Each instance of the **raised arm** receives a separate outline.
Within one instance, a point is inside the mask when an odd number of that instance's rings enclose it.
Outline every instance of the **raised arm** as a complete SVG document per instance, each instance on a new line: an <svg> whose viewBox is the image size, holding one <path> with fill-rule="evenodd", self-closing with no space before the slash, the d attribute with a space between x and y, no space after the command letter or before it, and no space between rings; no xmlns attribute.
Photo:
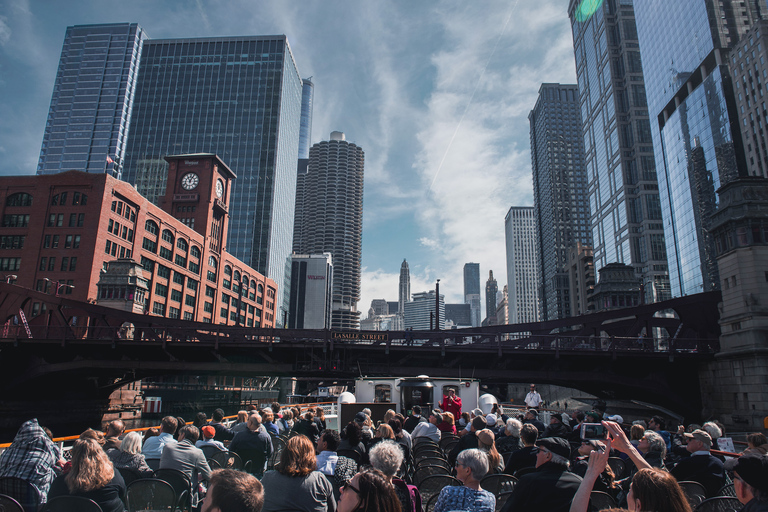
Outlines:
<svg viewBox="0 0 768 512"><path fill-rule="evenodd" d="M609 438L606 442L606 449L603 451L592 451L589 456L588 468L584 477L572 501L569 512L587 512L589 507L590 495L596 481L605 469L610 454L611 442Z"/></svg>
<svg viewBox="0 0 768 512"><path fill-rule="evenodd" d="M643 457L640 453L630 442L621 428L617 423L609 421L602 421L601 423L605 426L610 436L614 448L623 453L627 454L638 469L648 468L652 467Z"/></svg>

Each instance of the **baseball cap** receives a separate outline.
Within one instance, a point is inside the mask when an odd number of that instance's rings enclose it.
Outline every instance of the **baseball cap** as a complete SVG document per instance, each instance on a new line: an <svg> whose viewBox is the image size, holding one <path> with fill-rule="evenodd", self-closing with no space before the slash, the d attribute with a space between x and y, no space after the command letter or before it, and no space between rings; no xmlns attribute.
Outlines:
<svg viewBox="0 0 768 512"><path fill-rule="evenodd" d="M755 454L749 454L726 461L724 465L726 470L735 472L742 480L752 487L763 492L768 492L768 456L763 456Z"/></svg>
<svg viewBox="0 0 768 512"><path fill-rule="evenodd" d="M712 439L710 435L705 431L700 429L696 429L691 433L685 433L684 436L689 439L693 438L698 440L702 442L707 448L707 449L711 449L712 443Z"/></svg>
<svg viewBox="0 0 768 512"><path fill-rule="evenodd" d="M205 439L209 439L215 437L215 429L213 426L207 425L201 428L202 433Z"/></svg>

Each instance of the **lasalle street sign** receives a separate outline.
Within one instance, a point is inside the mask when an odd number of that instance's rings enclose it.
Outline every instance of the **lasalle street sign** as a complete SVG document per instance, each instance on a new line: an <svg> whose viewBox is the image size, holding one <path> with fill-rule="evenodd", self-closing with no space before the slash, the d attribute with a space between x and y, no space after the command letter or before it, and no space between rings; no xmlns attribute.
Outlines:
<svg viewBox="0 0 768 512"><path fill-rule="evenodd" d="M339 340L352 340L375 341L389 341L389 337L388 333L374 333L354 331L353 332L347 331L348 332L331 331L331 338Z"/></svg>

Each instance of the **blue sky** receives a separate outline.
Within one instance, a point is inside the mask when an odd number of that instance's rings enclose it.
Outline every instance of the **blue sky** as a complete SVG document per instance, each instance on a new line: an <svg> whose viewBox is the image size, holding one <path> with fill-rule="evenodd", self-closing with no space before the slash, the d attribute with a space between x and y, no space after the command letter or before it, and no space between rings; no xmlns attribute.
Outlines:
<svg viewBox="0 0 768 512"><path fill-rule="evenodd" d="M327 140L332 130L342 131L366 152L365 177L362 299L358 306L365 314L373 298L397 299L397 282L402 259L409 260L413 293L433 288L438 277L448 302L462 302L462 268L465 262L480 262L482 285L492 269L501 289L507 283L504 242L504 216L511 205L532 205L531 167L527 118L542 82L576 83L567 0L243 0L126 1L0 0L0 175L34 174L66 26L93 23L138 22L152 38L286 34L302 77L312 76L315 88L312 142Z"/></svg>

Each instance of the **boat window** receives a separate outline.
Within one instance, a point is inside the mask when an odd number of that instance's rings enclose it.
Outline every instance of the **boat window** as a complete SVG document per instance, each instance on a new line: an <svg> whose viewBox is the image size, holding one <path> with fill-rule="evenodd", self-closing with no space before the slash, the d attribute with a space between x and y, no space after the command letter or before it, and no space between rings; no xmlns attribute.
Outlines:
<svg viewBox="0 0 768 512"><path fill-rule="evenodd" d="M391 385L387 384L376 384L375 387L375 395L374 402L381 403L391 403Z"/></svg>

